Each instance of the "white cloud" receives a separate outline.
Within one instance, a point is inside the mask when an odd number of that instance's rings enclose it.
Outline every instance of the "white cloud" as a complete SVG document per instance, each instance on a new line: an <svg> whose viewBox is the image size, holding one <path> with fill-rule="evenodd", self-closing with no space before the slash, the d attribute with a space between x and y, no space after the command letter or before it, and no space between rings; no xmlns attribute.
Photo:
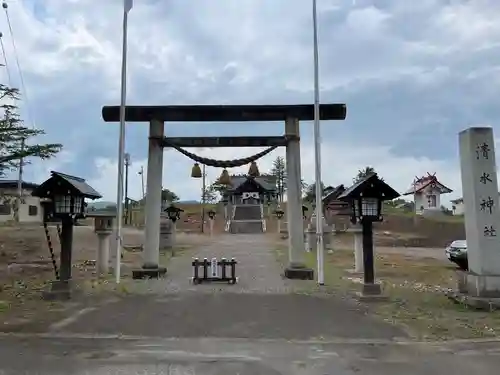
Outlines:
<svg viewBox="0 0 500 375"><path fill-rule="evenodd" d="M500 114L497 108L497 84L500 79L500 26L496 21L500 15L500 3L496 0L455 1L429 0L410 1L392 0L320 0L319 7L321 97L323 101L348 102L347 121L323 133L323 177L327 184L349 183L359 168L370 164L399 191L405 191L416 175L437 172L439 179L456 191L451 197L460 195L456 138L459 130L478 122L495 124ZM312 102L312 28L311 2L302 0L175 0L163 1L137 0L129 16L128 102L136 104L271 103ZM53 160L34 164L25 170L31 179L40 181L53 169L84 176L109 200L114 200L116 193L117 126L103 125L100 116L100 106L119 103L122 0L43 0L19 0L8 2L20 60L37 124L47 130L48 138L65 143L66 151ZM189 178L192 162L178 153L165 152L164 184L186 200L199 196L201 182ZM130 174L130 195L139 198L141 191L138 169L145 164L146 128L139 125L128 132L127 149L135 159ZM304 136L302 146L304 178L310 182L314 177L312 143ZM208 130L187 124L179 135L226 135L233 130L215 124ZM246 156L257 150L218 149L201 151L202 155L224 159ZM7 57L17 86L19 82L8 30L3 30ZM259 163L263 172L269 169L273 158L284 151L279 149ZM221 171L209 168L209 179L213 181ZM312 130L306 127L304 131L309 137ZM255 134L257 126L246 133Z"/></svg>

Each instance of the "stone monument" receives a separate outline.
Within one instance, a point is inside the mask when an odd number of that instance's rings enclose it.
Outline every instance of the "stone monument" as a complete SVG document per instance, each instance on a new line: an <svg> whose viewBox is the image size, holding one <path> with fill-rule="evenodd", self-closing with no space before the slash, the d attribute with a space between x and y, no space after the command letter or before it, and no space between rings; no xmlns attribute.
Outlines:
<svg viewBox="0 0 500 375"><path fill-rule="evenodd" d="M462 131L459 135L461 174L465 212L465 225L467 245L468 267L468 272L459 272L459 292L473 298L500 298L500 220L499 199L493 130L487 127L473 127Z"/></svg>
<svg viewBox="0 0 500 375"><path fill-rule="evenodd" d="M310 221L307 227L306 232L306 252L310 252L316 249L317 238L316 229L316 212L315 210L311 216ZM324 248L327 249L330 244L330 228L327 223L325 219L324 214L322 218L323 228L323 238Z"/></svg>

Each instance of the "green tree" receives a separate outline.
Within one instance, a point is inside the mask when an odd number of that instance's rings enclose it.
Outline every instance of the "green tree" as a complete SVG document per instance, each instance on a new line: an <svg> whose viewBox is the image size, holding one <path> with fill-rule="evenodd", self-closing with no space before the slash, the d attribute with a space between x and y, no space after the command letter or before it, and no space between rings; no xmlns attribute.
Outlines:
<svg viewBox="0 0 500 375"><path fill-rule="evenodd" d="M175 202L179 200L179 196L178 196L173 192L168 189L164 188L166 189L162 189L161 197L162 201L173 202Z"/></svg>
<svg viewBox="0 0 500 375"><path fill-rule="evenodd" d="M204 194L202 191L202 201L204 201L206 203L212 204L216 202L218 197L217 196L217 190L215 189L213 184L208 186L206 186Z"/></svg>
<svg viewBox="0 0 500 375"><path fill-rule="evenodd" d="M24 126L23 122L17 112L18 108L15 104L19 101L20 95L18 89L8 87L0 83L0 102L4 103L0 107L4 111L0 116L0 176L4 175L5 172L19 167L20 163L29 164L29 158L47 159L56 155L62 148L62 144L39 144L28 141L39 135L45 134L44 130L36 129L31 129Z"/></svg>
<svg viewBox="0 0 500 375"><path fill-rule="evenodd" d="M219 193L222 197L225 194L228 188L226 185L222 184L221 184L216 181L208 187L207 186L207 190L211 190L215 193Z"/></svg>
<svg viewBox="0 0 500 375"><path fill-rule="evenodd" d="M276 190L278 195L278 200L283 203L283 197L286 191L287 185L287 180L286 165L284 157L278 156L273 162L272 168L269 174L274 178L276 186Z"/></svg>
<svg viewBox="0 0 500 375"><path fill-rule="evenodd" d="M314 203L316 199L316 183L311 183L313 184L307 185L307 188L305 189L305 193L303 198L304 202L310 203ZM325 186L323 182L321 184L322 191L324 192L325 190Z"/></svg>
<svg viewBox="0 0 500 375"><path fill-rule="evenodd" d="M358 182L359 181L367 176L376 172L374 168L369 166L366 166L364 169L358 170L358 172L355 178L354 179L354 183Z"/></svg>

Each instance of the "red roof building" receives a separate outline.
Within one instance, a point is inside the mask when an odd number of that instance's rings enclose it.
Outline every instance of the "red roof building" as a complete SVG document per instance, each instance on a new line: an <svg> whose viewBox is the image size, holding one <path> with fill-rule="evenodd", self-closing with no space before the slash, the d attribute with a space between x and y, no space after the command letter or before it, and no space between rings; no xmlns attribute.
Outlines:
<svg viewBox="0 0 500 375"><path fill-rule="evenodd" d="M411 186L403 195L414 195L415 209L417 214L423 214L425 210L438 211L441 209L441 203L440 198L441 194L451 193L453 190L440 183L435 174L427 173L427 176L420 177L416 177Z"/></svg>

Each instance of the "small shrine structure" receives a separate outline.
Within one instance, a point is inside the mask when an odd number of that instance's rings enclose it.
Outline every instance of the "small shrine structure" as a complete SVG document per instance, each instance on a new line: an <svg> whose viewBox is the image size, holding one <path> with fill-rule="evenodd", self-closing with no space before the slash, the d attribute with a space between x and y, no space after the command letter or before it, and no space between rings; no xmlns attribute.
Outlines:
<svg viewBox="0 0 500 375"><path fill-rule="evenodd" d="M441 195L451 193L453 190L441 183L436 176L436 173L432 174L428 173L426 176L416 177L411 186L403 195L413 195L415 205L415 213L420 215L428 213L435 213L441 211Z"/></svg>
<svg viewBox="0 0 500 375"><path fill-rule="evenodd" d="M275 203L277 200L277 196L276 187L274 186L272 181L265 176L256 176L256 177L244 175L245 176L231 176L231 184L223 195L223 200L232 205L249 204L262 204Z"/></svg>

